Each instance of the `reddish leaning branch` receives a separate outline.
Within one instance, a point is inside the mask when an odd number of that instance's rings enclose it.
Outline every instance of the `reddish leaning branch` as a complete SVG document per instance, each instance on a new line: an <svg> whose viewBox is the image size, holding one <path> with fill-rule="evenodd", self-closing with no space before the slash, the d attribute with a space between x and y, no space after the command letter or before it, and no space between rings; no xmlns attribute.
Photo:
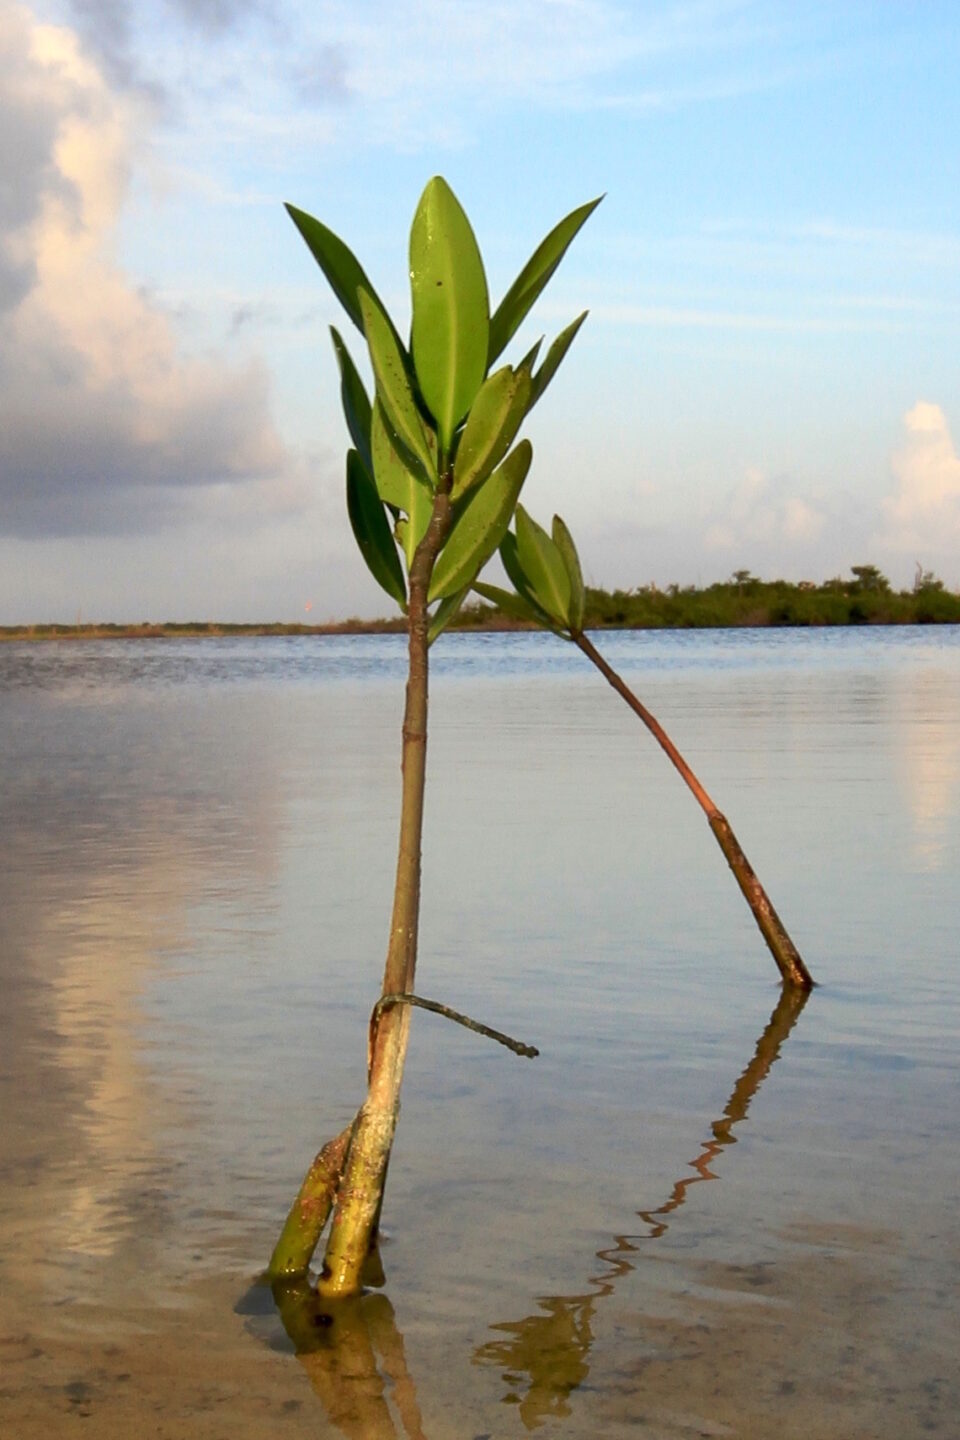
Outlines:
<svg viewBox="0 0 960 1440"><path fill-rule="evenodd" d="M755 920L780 971L784 983L805 990L813 988L815 982L737 840L732 828L659 723L581 631L571 631L572 639L637 715L664 751L698 802L750 908Z"/></svg>

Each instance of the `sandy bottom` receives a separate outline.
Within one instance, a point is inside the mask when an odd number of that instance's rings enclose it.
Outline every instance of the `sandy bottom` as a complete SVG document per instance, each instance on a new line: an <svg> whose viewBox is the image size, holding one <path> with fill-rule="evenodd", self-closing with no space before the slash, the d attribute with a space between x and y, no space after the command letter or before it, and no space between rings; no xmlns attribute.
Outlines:
<svg viewBox="0 0 960 1440"><path fill-rule="evenodd" d="M203 1440L271 1434L481 1440L500 1435L735 1436L748 1440L876 1440L925 1435L956 1437L960 1394L947 1279L940 1290L918 1274L916 1308L909 1305L911 1259L891 1235L848 1227L796 1226L783 1235L784 1258L745 1266L705 1263L659 1254L625 1275L611 1274L586 1295L545 1297L532 1315L491 1328L471 1349L464 1327L417 1323L406 1343L386 1294L376 1294L335 1315L303 1304L290 1327L311 1352L296 1356L263 1290L239 1298L236 1283L208 1282L161 1309L118 1317L77 1305L43 1314L0 1312L0 1433L21 1440L73 1434L80 1428L106 1440L143 1436ZM650 1291L646 1312L635 1304L641 1287Z"/></svg>

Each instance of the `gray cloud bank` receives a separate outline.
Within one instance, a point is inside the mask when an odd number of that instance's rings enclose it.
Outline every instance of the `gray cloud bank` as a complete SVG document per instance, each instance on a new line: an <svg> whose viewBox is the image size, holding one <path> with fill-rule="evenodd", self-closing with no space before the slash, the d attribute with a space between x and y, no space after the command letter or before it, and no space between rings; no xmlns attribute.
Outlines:
<svg viewBox="0 0 960 1440"><path fill-rule="evenodd" d="M127 188L130 141L146 121L142 101L114 90L71 31L38 25L25 7L0 2L0 535L31 537L117 531L153 524L199 487L281 477L290 460L270 418L267 373L262 365L229 366L216 358L186 359L180 353L167 315L141 293L111 257L111 239ZM122 17L126 7L109 2L102 10ZM212 4L210 12L237 8Z"/></svg>

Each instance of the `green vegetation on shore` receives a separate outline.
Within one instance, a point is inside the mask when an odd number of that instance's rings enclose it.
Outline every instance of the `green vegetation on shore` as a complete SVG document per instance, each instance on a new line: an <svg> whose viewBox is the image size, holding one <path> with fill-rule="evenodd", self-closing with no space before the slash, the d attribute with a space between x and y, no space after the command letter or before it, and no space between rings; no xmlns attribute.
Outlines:
<svg viewBox="0 0 960 1440"><path fill-rule="evenodd" d="M884 575L873 565L853 566L851 579L836 577L816 586L811 582L763 581L741 569L728 580L704 588L669 586L664 590L649 586L630 591L587 590L585 628L688 628L960 623L960 594L949 592L933 574L919 570L911 590L894 591Z"/></svg>
<svg viewBox="0 0 960 1440"><path fill-rule="evenodd" d="M584 629L625 628L657 629L928 624L960 624L960 594L948 591L935 575L919 570L911 590L895 591L876 566L854 566L850 580L837 577L817 585L810 582L764 581L741 569L728 580L704 588L650 585L631 590L587 588ZM279 635L284 636L405 632L405 619L400 615L389 619L371 620L351 619L323 624L184 622L125 624L46 624L0 627L0 640L211 637ZM462 608L451 628L481 630L529 628L488 604L477 602Z"/></svg>

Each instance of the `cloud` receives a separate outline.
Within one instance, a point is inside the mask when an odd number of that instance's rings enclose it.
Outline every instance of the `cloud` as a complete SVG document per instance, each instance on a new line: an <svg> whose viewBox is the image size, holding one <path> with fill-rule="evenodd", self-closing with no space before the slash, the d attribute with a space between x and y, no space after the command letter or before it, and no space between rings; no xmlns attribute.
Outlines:
<svg viewBox="0 0 960 1440"><path fill-rule="evenodd" d="M86 47L94 54L105 75L116 84L141 90L159 99L165 91L160 74L152 74L151 45L144 40L163 29L165 20L171 15L198 32L208 41L228 34L249 16L272 17L275 11L273 0L165 0L161 3L146 4L141 0L135 5L134 0L68 0L67 12Z"/></svg>
<svg viewBox="0 0 960 1440"><path fill-rule="evenodd" d="M20 6L0 10L0 48L7 77L0 92L0 134L11 159L10 180L0 193L0 534L28 536L129 528L177 510L178 497L217 484L267 480L288 470L289 458L270 418L268 375L260 362L229 368L219 357L189 358L180 355L169 317L137 288L112 259L111 250L128 183L131 149L148 121L142 99L113 90L71 30L40 25Z"/></svg>
<svg viewBox="0 0 960 1440"><path fill-rule="evenodd" d="M812 503L801 497L783 493L782 483L772 486L762 470L752 466L710 520L704 536L704 544L708 550L729 552L733 556L742 556L745 549L762 546L766 549L786 543L802 548L815 542L823 532L827 517Z"/></svg>
<svg viewBox="0 0 960 1440"><path fill-rule="evenodd" d="M909 553L915 557L932 559L960 545L960 461L945 414L939 405L919 400L904 416L906 440L892 458L891 467L897 482L897 492L883 501L884 527L880 542L889 550Z"/></svg>

